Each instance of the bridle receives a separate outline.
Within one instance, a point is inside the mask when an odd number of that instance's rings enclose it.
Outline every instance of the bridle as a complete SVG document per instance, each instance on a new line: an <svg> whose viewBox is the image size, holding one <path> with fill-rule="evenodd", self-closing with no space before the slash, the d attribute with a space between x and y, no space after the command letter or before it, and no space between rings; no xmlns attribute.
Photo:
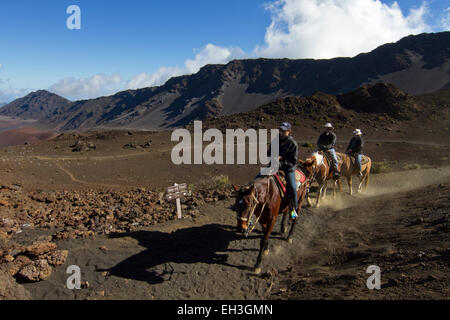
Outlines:
<svg viewBox="0 0 450 320"><path fill-rule="evenodd" d="M253 215L254 217L255 210L259 203L258 196L258 192L256 187L254 183L252 185L254 190L255 191L251 193L251 195L253 199L253 204L248 217L247 218L243 218L239 216L238 215L238 220L246 222L246 221L250 221L250 223L246 231L245 236L247 237L254 229L259 221L260 217L261 217L267 202L267 201L264 202L259 214L254 222L252 221ZM270 179L273 177L270 175L267 180L268 180L267 184L268 182L267 194L269 194L270 188Z"/></svg>

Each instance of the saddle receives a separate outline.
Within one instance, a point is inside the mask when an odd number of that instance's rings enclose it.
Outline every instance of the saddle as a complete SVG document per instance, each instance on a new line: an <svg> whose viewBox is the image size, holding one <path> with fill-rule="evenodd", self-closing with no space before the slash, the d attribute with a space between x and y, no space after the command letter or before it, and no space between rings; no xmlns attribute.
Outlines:
<svg viewBox="0 0 450 320"><path fill-rule="evenodd" d="M328 167L330 167L330 169L333 165L333 159L332 159L330 154L329 153L324 151L320 151L320 154L324 156L324 158L327 162ZM340 154L338 153L336 153L336 156L339 164L342 160L343 160Z"/></svg>
<svg viewBox="0 0 450 320"><path fill-rule="evenodd" d="M369 162L369 158L366 156L364 155L362 156L361 165L364 165L368 163ZM350 155L350 158L353 166L354 164L355 166L356 158L354 155Z"/></svg>
<svg viewBox="0 0 450 320"><path fill-rule="evenodd" d="M284 173L285 172L280 171L279 172L273 175L275 179L274 179L279 189L281 196L283 197L287 194L286 179ZM305 182L306 180L306 176L301 170L297 169L295 172L297 189L298 191L299 186Z"/></svg>

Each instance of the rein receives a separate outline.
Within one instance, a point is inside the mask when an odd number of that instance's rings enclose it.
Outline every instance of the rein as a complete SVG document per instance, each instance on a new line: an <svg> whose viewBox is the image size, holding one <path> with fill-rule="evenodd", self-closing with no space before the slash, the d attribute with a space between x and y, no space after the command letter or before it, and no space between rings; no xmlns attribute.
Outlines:
<svg viewBox="0 0 450 320"><path fill-rule="evenodd" d="M246 238L253 231L259 221L260 217L261 217L266 205L267 201L264 202L259 214L256 219L253 223L252 219L255 214L255 210L259 203L258 198L257 200L258 193L256 187L254 188L256 195L256 197L254 193L251 194L253 198L254 202L250 214L248 218L244 218L238 217L239 220L246 221L250 221L250 223L245 234ZM267 194L269 194L270 190L270 180L272 176L269 176L268 181L268 185Z"/></svg>

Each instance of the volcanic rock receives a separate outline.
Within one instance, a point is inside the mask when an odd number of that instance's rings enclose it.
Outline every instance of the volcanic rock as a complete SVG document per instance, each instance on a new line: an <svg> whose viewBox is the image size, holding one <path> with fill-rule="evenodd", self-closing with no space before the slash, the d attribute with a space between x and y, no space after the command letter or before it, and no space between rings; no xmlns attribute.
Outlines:
<svg viewBox="0 0 450 320"><path fill-rule="evenodd" d="M56 250L46 255L45 258L50 265L57 266L63 265L65 263L68 256L68 250Z"/></svg>
<svg viewBox="0 0 450 320"><path fill-rule="evenodd" d="M42 280L47 280L51 276L52 270L46 259L38 259L40 260L33 261L27 265L18 273L18 277L25 280L33 282L38 282Z"/></svg>
<svg viewBox="0 0 450 320"><path fill-rule="evenodd" d="M27 247L26 252L29 255L33 257L38 257L44 254L54 251L57 247L55 243L49 242L36 242L32 244L33 245Z"/></svg>

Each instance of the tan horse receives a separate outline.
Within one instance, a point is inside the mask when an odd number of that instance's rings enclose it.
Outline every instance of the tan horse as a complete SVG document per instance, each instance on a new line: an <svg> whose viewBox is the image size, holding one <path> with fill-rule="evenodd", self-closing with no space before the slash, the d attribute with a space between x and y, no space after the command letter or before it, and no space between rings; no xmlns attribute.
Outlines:
<svg viewBox="0 0 450 320"><path fill-rule="evenodd" d="M318 189L318 193L315 205L315 207L320 207L320 200L326 198L327 182L329 180L333 180L333 172L327 160L322 152L315 152L312 156L306 159L305 161L299 160L299 166L307 176L307 178L317 182L319 186ZM333 196L336 197L337 181L333 181ZM308 205L311 205L310 200L308 195L306 200Z"/></svg>
<svg viewBox="0 0 450 320"><path fill-rule="evenodd" d="M353 194L352 181L352 175L359 175L355 165L355 159L346 154L341 153L337 153L338 157L343 160L340 166L341 177L346 177L348 183L350 194L351 195ZM367 188L369 181L371 166L371 159L363 154L362 167L362 171L363 175L360 179L360 181L358 186L357 193L361 193L363 184L364 184L364 188ZM342 193L342 184L340 180L338 182L339 189Z"/></svg>

